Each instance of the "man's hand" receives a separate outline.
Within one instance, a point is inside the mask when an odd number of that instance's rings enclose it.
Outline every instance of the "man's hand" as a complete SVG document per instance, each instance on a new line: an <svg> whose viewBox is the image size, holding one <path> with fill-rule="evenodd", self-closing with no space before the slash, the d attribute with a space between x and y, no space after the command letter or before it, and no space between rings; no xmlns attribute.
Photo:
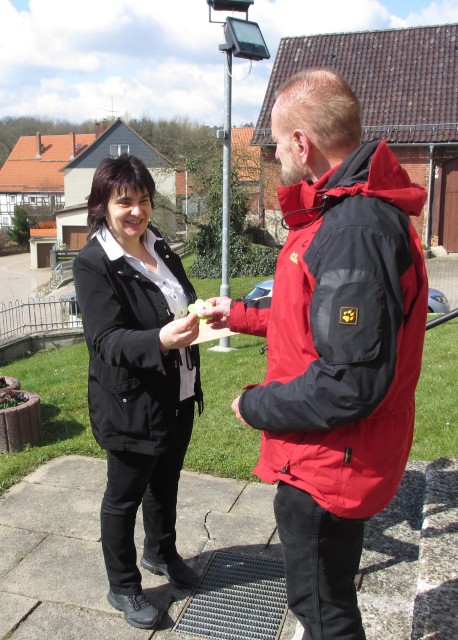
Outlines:
<svg viewBox="0 0 458 640"><path fill-rule="evenodd" d="M213 308L205 310L201 313L201 318L208 318L207 323L213 329L220 329L229 328L230 324L230 314L231 298L225 296L221 297L216 297L208 299L206 302L210 302Z"/></svg>
<svg viewBox="0 0 458 640"><path fill-rule="evenodd" d="M233 400L231 407L232 410L235 414L236 418L240 420L244 424L247 426L252 427L248 423L247 424L241 415L241 414L239 410L239 406L240 396Z"/></svg>
<svg viewBox="0 0 458 640"><path fill-rule="evenodd" d="M189 346L199 335L199 328L198 317L196 313L192 313L185 317L173 321L162 327L159 333L160 348L161 352L165 352L171 349L177 349Z"/></svg>

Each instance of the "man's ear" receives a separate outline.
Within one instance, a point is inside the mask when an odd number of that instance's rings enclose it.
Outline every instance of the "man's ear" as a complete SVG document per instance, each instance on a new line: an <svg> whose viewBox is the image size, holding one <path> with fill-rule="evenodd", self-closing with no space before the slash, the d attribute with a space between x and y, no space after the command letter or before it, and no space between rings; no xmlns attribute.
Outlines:
<svg viewBox="0 0 458 640"><path fill-rule="evenodd" d="M297 129L292 132L292 144L297 150L299 156L305 164L310 151L310 143L309 139L304 130Z"/></svg>

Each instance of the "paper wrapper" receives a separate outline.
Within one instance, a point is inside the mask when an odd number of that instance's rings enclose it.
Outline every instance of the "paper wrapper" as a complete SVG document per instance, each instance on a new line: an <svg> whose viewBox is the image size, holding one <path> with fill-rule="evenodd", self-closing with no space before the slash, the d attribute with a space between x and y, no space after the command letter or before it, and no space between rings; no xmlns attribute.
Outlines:
<svg viewBox="0 0 458 640"><path fill-rule="evenodd" d="M212 329L209 325L205 323L201 323L199 327L199 337L191 344L199 344L215 340L218 340L225 337L239 335L236 333L232 332L228 329Z"/></svg>

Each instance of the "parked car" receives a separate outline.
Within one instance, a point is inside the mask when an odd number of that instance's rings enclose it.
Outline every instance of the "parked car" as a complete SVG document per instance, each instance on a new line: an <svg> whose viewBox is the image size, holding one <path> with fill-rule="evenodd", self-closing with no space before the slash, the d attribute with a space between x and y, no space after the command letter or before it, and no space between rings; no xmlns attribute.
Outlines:
<svg viewBox="0 0 458 640"><path fill-rule="evenodd" d="M428 313L448 313L450 310L450 305L448 300L444 293L438 290L433 288L429 288L428 293Z"/></svg>
<svg viewBox="0 0 458 640"><path fill-rule="evenodd" d="M428 293L428 313L448 313L450 310L450 305L448 300L444 293L434 288L429 288ZM255 299L266 296L272 295L274 278L270 278L262 281L256 282L254 288L244 297L250 299Z"/></svg>
<svg viewBox="0 0 458 640"><path fill-rule="evenodd" d="M265 280L257 282L254 287L244 298L251 299L255 299L266 296L272 296L273 282L274 282L273 277Z"/></svg>

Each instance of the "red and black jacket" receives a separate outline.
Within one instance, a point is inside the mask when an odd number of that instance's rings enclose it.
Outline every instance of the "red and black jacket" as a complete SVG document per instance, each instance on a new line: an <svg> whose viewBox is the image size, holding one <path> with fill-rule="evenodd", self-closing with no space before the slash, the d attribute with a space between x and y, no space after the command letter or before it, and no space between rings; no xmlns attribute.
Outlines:
<svg viewBox="0 0 458 640"><path fill-rule="evenodd" d="M310 493L320 505L338 516L354 518L368 517L382 510L393 496L400 482L412 443L414 420L414 393L420 372L427 308L427 279L421 244L408 216L419 215L426 198L424 190L413 183L384 142L367 143L311 186L305 182L279 189L279 197L289 234L278 260L272 299L232 302L231 330L267 336L268 358L264 383L246 389L240 400L241 415L252 427L263 430L260 459L254 471L260 478L272 483L282 480Z"/></svg>

